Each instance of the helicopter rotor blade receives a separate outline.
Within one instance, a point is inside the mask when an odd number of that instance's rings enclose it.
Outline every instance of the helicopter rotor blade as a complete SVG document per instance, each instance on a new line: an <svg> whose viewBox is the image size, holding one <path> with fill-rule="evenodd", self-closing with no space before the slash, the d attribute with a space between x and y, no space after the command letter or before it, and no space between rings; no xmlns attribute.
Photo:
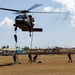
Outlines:
<svg viewBox="0 0 75 75"><path fill-rule="evenodd" d="M69 13L67 12L40 12L30 11L27 13L56 13L60 14Z"/></svg>
<svg viewBox="0 0 75 75"><path fill-rule="evenodd" d="M29 7L28 11L38 7L42 5L43 4L37 4L33 5L30 9Z"/></svg>
<svg viewBox="0 0 75 75"><path fill-rule="evenodd" d="M12 11L16 12L20 12L20 10L9 9L5 8L0 8L2 10Z"/></svg>
<svg viewBox="0 0 75 75"><path fill-rule="evenodd" d="M36 4L34 5L30 8L27 10L17 10L5 8L0 8L2 10L4 10L16 12L15 14L17 14L24 13L22 14L29 13L59 13L57 14L61 13L59 14L67 13L69 12L42 12L30 11L30 10L35 8L41 6L41 4Z"/></svg>

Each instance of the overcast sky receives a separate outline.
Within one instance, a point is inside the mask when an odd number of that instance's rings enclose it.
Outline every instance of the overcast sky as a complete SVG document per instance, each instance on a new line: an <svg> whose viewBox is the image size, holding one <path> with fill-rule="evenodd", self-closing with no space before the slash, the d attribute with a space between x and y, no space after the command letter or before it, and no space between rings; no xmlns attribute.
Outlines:
<svg viewBox="0 0 75 75"><path fill-rule="evenodd" d="M1 0L0 3L0 7L6 8L17 9L22 10L30 8L32 5L37 4L41 4L43 5L39 7L32 10L33 11L40 11L44 12L42 11L51 12L66 12L64 13L55 13L43 14L39 13L41 14L31 13L31 14L35 19L35 24L36 22L35 27L39 28L37 27L43 28L43 32L34 32L33 35L33 43L32 47L35 48L35 47L40 48L55 47L55 46L66 47L75 47L75 0L11 0L13 1L7 0L7 3L6 0ZM13 12L8 11L0 10L0 35L1 33L0 40L0 47L4 46L5 45L9 45L11 47L15 47L14 34L15 34L13 24L14 24L14 20L17 15L12 13L15 13ZM17 34L18 38L18 42L17 45L21 47L28 46L30 47L31 45L31 39L29 35L29 32L23 32L19 29L18 28Z"/></svg>

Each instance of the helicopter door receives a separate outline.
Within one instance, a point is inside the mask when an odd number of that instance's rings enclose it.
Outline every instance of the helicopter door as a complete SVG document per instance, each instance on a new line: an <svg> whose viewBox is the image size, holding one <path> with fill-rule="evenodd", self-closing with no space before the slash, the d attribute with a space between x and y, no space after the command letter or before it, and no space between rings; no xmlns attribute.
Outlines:
<svg viewBox="0 0 75 75"><path fill-rule="evenodd" d="M32 28L34 25L34 19L30 14L29 16L29 24Z"/></svg>

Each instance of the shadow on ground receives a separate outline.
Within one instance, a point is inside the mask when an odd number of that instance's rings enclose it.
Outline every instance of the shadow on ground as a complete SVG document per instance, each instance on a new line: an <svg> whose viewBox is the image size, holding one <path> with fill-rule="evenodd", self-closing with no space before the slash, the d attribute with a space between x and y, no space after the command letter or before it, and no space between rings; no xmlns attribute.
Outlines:
<svg viewBox="0 0 75 75"><path fill-rule="evenodd" d="M14 64L15 63L6 63L4 64L0 64L0 68L2 66L10 66Z"/></svg>

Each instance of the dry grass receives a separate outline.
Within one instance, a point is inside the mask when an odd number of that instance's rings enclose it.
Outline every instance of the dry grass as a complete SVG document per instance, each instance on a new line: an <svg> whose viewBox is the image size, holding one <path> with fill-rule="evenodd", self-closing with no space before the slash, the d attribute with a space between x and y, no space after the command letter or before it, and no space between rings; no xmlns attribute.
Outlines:
<svg viewBox="0 0 75 75"><path fill-rule="evenodd" d="M73 63L67 63L68 60L67 55L42 55L38 56L38 57L37 61L41 61L43 63L27 63L28 59L28 56L26 55L19 55L19 60L21 63L22 64L15 63L17 64L11 64L10 66L10 64L7 66L3 64L13 63L13 59L12 56L0 56L0 75L75 75L75 58L74 60L75 56L75 55L72 55L73 61Z"/></svg>

